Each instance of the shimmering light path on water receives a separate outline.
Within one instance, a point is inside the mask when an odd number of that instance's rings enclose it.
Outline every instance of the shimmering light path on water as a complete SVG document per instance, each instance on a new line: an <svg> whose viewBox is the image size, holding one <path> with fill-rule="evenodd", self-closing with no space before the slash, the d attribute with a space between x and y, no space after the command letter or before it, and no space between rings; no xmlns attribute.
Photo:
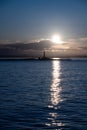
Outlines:
<svg viewBox="0 0 87 130"><path fill-rule="evenodd" d="M47 61L32 60L26 61L7 61L3 60L5 61L0 61L0 129L3 130L10 130L8 129L17 130L27 129L32 130L46 130L50 129L51 130L86 130L87 128L87 60L83 60L61 61L57 60Z"/></svg>
<svg viewBox="0 0 87 130"><path fill-rule="evenodd" d="M50 90L51 97L50 101L51 101L50 105L48 105L48 108L52 108L56 110L57 110L57 108L58 104L62 101L61 92L62 90L60 89L62 89L60 85L61 79L60 78L61 70L60 61L54 60L52 62L52 82ZM58 113L54 111L55 112L49 112L50 119L49 117L48 119L50 123L47 124L46 122L47 127L48 126L53 126L51 127L55 126L54 127L61 126L65 125L60 121L57 121L56 118L58 115Z"/></svg>

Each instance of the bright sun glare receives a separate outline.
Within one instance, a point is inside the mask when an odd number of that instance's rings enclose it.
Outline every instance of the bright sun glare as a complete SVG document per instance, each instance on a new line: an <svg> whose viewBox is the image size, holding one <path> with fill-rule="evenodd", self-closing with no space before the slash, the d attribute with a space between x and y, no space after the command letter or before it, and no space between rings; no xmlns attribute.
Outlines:
<svg viewBox="0 0 87 130"><path fill-rule="evenodd" d="M61 37L58 35L53 35L51 41L58 44L62 44Z"/></svg>

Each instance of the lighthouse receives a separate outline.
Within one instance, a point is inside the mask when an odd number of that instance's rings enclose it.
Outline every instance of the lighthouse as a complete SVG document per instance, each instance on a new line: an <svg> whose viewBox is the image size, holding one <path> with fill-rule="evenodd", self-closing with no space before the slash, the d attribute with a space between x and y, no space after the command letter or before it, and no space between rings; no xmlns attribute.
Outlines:
<svg viewBox="0 0 87 130"><path fill-rule="evenodd" d="M45 50L43 53L43 58L46 58L45 54Z"/></svg>
<svg viewBox="0 0 87 130"><path fill-rule="evenodd" d="M44 50L43 52L43 56L38 58L40 60L49 60L51 58L46 57L46 54Z"/></svg>

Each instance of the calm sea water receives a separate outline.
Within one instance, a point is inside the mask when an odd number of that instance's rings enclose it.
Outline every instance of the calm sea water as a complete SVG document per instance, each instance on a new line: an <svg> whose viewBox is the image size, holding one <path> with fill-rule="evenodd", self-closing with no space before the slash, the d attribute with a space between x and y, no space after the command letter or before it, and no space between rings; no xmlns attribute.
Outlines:
<svg viewBox="0 0 87 130"><path fill-rule="evenodd" d="M0 61L0 130L54 130L87 130L87 60L82 60L62 61L56 60L48 61L44 61L34 60L24 61L20 60L18 61Z"/></svg>

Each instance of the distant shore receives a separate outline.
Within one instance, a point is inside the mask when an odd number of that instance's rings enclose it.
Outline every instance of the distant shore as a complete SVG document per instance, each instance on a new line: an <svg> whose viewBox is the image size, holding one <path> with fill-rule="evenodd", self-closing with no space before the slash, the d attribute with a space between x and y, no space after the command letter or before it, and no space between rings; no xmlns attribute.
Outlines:
<svg viewBox="0 0 87 130"><path fill-rule="evenodd" d="M20 58L14 57L16 58L12 57L3 57L5 58L0 58L0 61L4 60L2 61L6 60L9 61L9 60L13 61L18 60L37 60L42 61L46 60L44 61L49 60L56 60L65 61L78 60L87 60L87 57L79 57L65 58L52 58L46 59L32 58L22 58L18 57Z"/></svg>

